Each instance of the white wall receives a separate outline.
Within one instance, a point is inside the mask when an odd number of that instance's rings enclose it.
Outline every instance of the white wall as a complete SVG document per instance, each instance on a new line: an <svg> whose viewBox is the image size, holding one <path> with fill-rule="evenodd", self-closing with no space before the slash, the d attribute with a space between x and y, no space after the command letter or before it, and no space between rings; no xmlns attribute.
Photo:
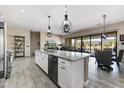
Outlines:
<svg viewBox="0 0 124 93"><path fill-rule="evenodd" d="M9 50L13 50L14 51L15 46L14 42L15 44L14 40L15 42L14 37L15 36L24 36L25 38L25 56L30 56L30 30L26 29L22 29L14 27L7 27L7 49Z"/></svg>
<svg viewBox="0 0 124 93"><path fill-rule="evenodd" d="M40 49L40 44L39 46L40 40L40 32L32 32L31 30L30 36L31 34L30 39L31 37L30 47L31 55L34 55L35 51L35 50Z"/></svg>
<svg viewBox="0 0 124 93"><path fill-rule="evenodd" d="M15 44L14 40L14 36L24 36L25 38L25 56L30 56L30 30L28 29L22 29L14 27L8 27L7 30L7 49L9 50L13 50L14 51L15 46L14 42ZM48 38L46 33L44 32L40 32L40 48L43 49L44 48L44 44L45 44L47 40L53 40L57 42L55 43L64 43L64 38L62 36L58 35L52 35L52 37L50 38Z"/></svg>
<svg viewBox="0 0 124 93"><path fill-rule="evenodd" d="M56 42L58 44L63 43L64 45L64 38L62 36L58 35L53 35L49 38L47 37L47 33L43 32L40 32L40 48L43 49L44 48L44 44L45 44L47 40L52 40Z"/></svg>
<svg viewBox="0 0 124 93"><path fill-rule="evenodd" d="M124 34L124 22L119 22L121 23L117 23L106 26L106 31L109 32L113 31L118 29L117 34L117 44L118 52L120 49L124 49L124 45L121 45L120 38L120 34ZM93 34L99 33L103 32L103 27L98 27L96 28L95 28L84 30L70 34L66 35L65 38L76 37L77 36L81 36Z"/></svg>

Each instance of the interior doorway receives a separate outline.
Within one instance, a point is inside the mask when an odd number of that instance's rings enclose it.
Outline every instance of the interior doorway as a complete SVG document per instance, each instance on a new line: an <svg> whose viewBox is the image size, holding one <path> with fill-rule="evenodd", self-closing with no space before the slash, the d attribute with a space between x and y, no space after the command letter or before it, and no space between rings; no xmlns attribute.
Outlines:
<svg viewBox="0 0 124 93"><path fill-rule="evenodd" d="M35 32L31 31L30 36L30 41L31 49L30 47L31 51L31 55L32 57L35 53L35 49L36 50L40 49L40 32Z"/></svg>

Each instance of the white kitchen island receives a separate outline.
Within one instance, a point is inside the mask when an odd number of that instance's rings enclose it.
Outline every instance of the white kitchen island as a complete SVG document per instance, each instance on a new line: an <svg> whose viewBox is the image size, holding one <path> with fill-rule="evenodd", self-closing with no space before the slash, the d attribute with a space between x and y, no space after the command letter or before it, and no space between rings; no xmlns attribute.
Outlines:
<svg viewBox="0 0 124 93"><path fill-rule="evenodd" d="M85 87L87 86L89 82L88 73L88 66L89 58L90 54L86 53L82 53L69 51L65 51L57 50L53 52L49 52L44 50L37 50L35 54L35 61L38 66L41 67L44 72L49 76L51 75L49 75L51 71L50 72L50 67L51 67L49 63L50 62L49 60L49 56L53 56L57 58L56 70L53 70L57 72L56 76L57 74L56 82L54 82L60 86L60 87L65 88L80 88Z"/></svg>

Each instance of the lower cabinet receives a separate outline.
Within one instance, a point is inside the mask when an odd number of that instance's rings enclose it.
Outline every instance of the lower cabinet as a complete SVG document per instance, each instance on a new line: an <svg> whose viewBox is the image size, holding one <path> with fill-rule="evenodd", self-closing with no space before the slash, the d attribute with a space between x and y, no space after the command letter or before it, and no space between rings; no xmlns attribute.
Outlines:
<svg viewBox="0 0 124 93"><path fill-rule="evenodd" d="M36 64L38 64L48 75L48 55L40 52L38 51L36 52L35 53L35 60Z"/></svg>
<svg viewBox="0 0 124 93"><path fill-rule="evenodd" d="M42 60L41 61L42 68L48 75L48 55L46 54L42 54L42 58L41 56Z"/></svg>
<svg viewBox="0 0 124 93"><path fill-rule="evenodd" d="M36 51L35 54L35 63L40 66L41 66L40 63L40 52Z"/></svg>
<svg viewBox="0 0 124 93"><path fill-rule="evenodd" d="M63 87L67 88L72 87L72 81L71 77L72 79L71 74L71 67L68 67L72 65L68 65L71 63L69 62L68 62L65 60L59 58L58 63L58 82L59 86L65 88Z"/></svg>
<svg viewBox="0 0 124 93"><path fill-rule="evenodd" d="M58 58L57 61L55 61L54 61L55 59L53 56L51 60L53 60L49 62L49 73L48 72L48 55L49 55L50 58L50 56L51 55L43 53L39 51L36 51L35 56L35 60L36 64L37 64L48 74L49 74L49 78L50 76L54 78L53 80L56 80L56 83L61 87L64 88L80 88L85 86L86 85L87 87L88 81L88 58L85 58L81 60L75 61L74 62L72 61L66 60L62 58ZM57 72L58 76L57 74L57 79L55 79L54 75L55 76L56 75L55 72ZM56 66L58 66L56 70L55 68L56 68L54 62L58 64ZM55 70L53 70L54 68ZM51 68L53 69L50 69ZM56 71L57 70L59 71Z"/></svg>

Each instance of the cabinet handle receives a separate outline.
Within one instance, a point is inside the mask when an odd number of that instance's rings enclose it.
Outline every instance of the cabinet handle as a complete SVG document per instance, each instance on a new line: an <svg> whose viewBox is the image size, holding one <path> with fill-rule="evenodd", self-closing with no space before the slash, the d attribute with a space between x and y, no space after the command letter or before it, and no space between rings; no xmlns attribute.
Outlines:
<svg viewBox="0 0 124 93"><path fill-rule="evenodd" d="M60 68L65 70L65 68L63 67Z"/></svg>
<svg viewBox="0 0 124 93"><path fill-rule="evenodd" d="M65 64L66 63L62 61L61 63Z"/></svg>

